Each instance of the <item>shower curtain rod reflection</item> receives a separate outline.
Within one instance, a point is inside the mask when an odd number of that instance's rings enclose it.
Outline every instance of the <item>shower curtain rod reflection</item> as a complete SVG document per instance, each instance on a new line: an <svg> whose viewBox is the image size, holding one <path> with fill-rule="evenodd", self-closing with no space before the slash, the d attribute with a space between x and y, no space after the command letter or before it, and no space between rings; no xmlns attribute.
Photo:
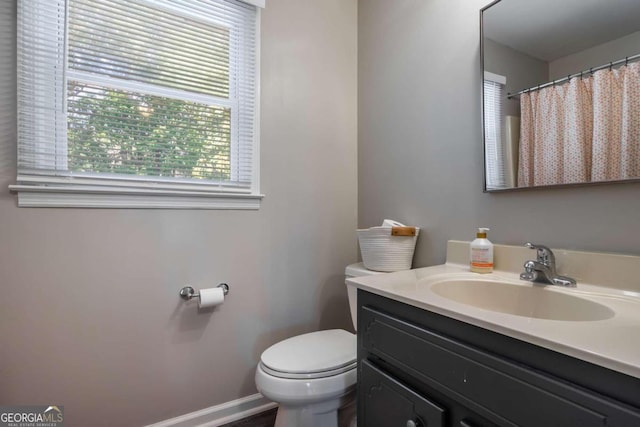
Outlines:
<svg viewBox="0 0 640 427"><path fill-rule="evenodd" d="M625 63L625 66L629 61L634 61L640 59L640 54L636 54L631 56L596 67L595 67L573 74L567 76L544 84L525 89L515 93L507 93L507 99L511 99L525 93L536 91L547 87L566 82L573 78L577 77L581 77L588 74L592 74L597 71L619 65Z"/></svg>

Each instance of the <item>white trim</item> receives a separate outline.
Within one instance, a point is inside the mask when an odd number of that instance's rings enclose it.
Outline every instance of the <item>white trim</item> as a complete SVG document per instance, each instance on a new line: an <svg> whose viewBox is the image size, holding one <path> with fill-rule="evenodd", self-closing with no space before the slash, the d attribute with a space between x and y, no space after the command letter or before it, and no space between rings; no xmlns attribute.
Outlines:
<svg viewBox="0 0 640 427"><path fill-rule="evenodd" d="M19 191L24 190L19 186L40 186L53 187L102 188L135 189L145 192L154 192L160 190L166 190L172 192L194 192L206 194L259 194L251 191L248 186L244 186L231 182L219 182L191 179L174 179L163 177L145 177L128 175L108 174L81 174L57 175L37 174L33 174L19 174L17 178L17 188L9 188Z"/></svg>
<svg viewBox="0 0 640 427"><path fill-rule="evenodd" d="M277 407L277 404L268 400L258 393L253 395L242 398L186 414L170 419L146 426L147 427L214 427L219 426L245 418Z"/></svg>
<svg viewBox="0 0 640 427"><path fill-rule="evenodd" d="M241 1L248 4L253 5L260 8L265 8L266 6L266 0L239 0Z"/></svg>
<svg viewBox="0 0 640 427"><path fill-rule="evenodd" d="M254 98L255 106L253 137L252 172L252 193L260 193L260 145L261 135L260 131L261 127L261 39L261 27L262 11L258 8L256 19L256 25L255 66L255 94Z"/></svg>
<svg viewBox="0 0 640 427"><path fill-rule="evenodd" d="M507 80L505 76L500 75L496 74L486 71L484 71L484 79L487 80L500 84L505 85Z"/></svg>
<svg viewBox="0 0 640 427"><path fill-rule="evenodd" d="M64 22L64 46L62 63L61 90L60 97L62 100L62 110L57 112L62 118L61 123L56 119L56 129L60 129L56 133L54 139L56 158L55 169L60 170L68 170L68 164L68 97L66 92L68 89L68 80L67 75L69 70L68 65L69 59L68 55L69 43L69 7L64 6L64 11L65 15Z"/></svg>
<svg viewBox="0 0 640 427"><path fill-rule="evenodd" d="M263 195L235 194L210 194L199 192L159 190L153 190L100 187L89 188L81 186L57 186L10 185L10 190L18 193L18 207L53 207L76 208L115 208L198 209L255 210L259 209Z"/></svg>
<svg viewBox="0 0 640 427"><path fill-rule="evenodd" d="M208 95L157 85L131 80L122 79L106 75L75 70L69 67L66 72L67 80L76 81L86 84L92 85L96 85L118 90L126 90L132 92L140 93L162 97L208 105L212 105L227 108L231 108L237 100L221 98L212 95Z"/></svg>
<svg viewBox="0 0 640 427"><path fill-rule="evenodd" d="M232 180L239 180L240 175L239 172L242 168L240 164L240 153L242 146L240 139L239 124L240 119L239 115L240 111L239 76L241 67L237 59L243 56L242 54L245 48L244 44L240 40L239 34L241 31L237 25L229 29L229 47L228 49L230 58L229 63L229 99L234 102L230 106L230 142L229 149L230 171L230 176ZM231 59L236 57L236 60Z"/></svg>

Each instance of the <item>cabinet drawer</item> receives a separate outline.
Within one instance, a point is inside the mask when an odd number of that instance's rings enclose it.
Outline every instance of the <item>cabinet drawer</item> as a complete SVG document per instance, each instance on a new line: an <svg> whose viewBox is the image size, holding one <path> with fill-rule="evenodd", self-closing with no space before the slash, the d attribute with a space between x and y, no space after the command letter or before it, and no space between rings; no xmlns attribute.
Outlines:
<svg viewBox="0 0 640 427"><path fill-rule="evenodd" d="M444 409L424 398L405 385L381 371L364 359L360 366L360 402L364 407L364 419L361 425L368 427L384 427L414 425L424 427L438 427L443 426Z"/></svg>
<svg viewBox="0 0 640 427"><path fill-rule="evenodd" d="M500 425L533 427L546 426L568 427L613 426L626 427L640 424L640 416L636 410L540 372L489 353L389 315L369 306L363 306L359 312L359 333L362 345L367 352L404 371L428 385L451 397Z"/></svg>

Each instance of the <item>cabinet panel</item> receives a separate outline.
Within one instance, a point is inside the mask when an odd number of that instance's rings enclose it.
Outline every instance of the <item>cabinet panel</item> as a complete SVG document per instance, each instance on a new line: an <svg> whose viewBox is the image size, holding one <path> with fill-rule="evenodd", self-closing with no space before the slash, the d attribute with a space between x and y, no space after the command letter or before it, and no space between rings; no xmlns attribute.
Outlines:
<svg viewBox="0 0 640 427"><path fill-rule="evenodd" d="M368 361L363 360L360 367L359 402L364 406L364 419L358 422L367 427L384 427L413 425L421 427L439 427L444 425L444 409L423 397L395 379L387 375L372 365Z"/></svg>
<svg viewBox="0 0 640 427"><path fill-rule="evenodd" d="M365 306L378 307L388 314L418 326L423 327L474 347L510 360L575 385L607 397L636 409L640 409L640 378L630 376L554 351L445 316L415 307L359 289L358 300L360 305ZM363 350L361 337L358 338L359 351ZM364 326L360 325L357 330L363 330Z"/></svg>
<svg viewBox="0 0 640 427"><path fill-rule="evenodd" d="M366 351L412 375L499 425L537 426L578 426L583 427L640 425L640 416L638 412L568 383L532 370L524 366L496 356L429 330L409 323L370 307L362 307L359 313L361 342Z"/></svg>

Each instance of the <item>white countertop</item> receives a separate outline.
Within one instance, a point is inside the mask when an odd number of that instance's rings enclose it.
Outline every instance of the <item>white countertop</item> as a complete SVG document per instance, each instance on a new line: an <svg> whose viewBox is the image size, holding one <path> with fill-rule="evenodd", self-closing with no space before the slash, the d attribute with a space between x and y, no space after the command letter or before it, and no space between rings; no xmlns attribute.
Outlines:
<svg viewBox="0 0 640 427"><path fill-rule="evenodd" d="M557 286L545 286L544 291L566 293L604 305L614 311L613 317L602 320L576 321L572 320L552 320L522 316L487 310L454 301L439 295L431 290L431 285L444 279L466 279L495 280L521 286L540 286L519 279L518 272L498 271L488 274L470 273L467 264L449 262L442 265L379 275L351 278L347 280L347 285L455 319L546 348L620 372L640 378L640 292L593 285L579 281L577 288L564 288Z"/></svg>

